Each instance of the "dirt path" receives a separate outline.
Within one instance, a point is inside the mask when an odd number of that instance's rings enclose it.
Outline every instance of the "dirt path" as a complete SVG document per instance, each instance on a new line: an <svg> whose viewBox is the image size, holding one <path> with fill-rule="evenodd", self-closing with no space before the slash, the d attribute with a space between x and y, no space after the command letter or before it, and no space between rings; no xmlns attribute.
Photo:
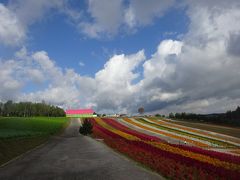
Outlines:
<svg viewBox="0 0 240 180"><path fill-rule="evenodd" d="M163 179L161 176L144 169L133 162L118 154L113 151L100 142L96 141L89 137L82 136L78 134L78 128L80 123L78 119L73 119L69 126L61 136L54 137L45 145L31 152L26 154L4 167L0 168L0 179L8 180L9 179L22 179L26 180L33 179L31 180L42 179L55 179L59 180L70 179L100 179L104 180L113 179L125 180L140 179Z"/></svg>

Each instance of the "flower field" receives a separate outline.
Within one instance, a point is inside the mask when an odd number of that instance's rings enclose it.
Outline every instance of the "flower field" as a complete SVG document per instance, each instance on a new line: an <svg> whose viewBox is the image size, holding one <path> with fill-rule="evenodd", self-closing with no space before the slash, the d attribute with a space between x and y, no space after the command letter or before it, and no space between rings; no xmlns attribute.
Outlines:
<svg viewBox="0 0 240 180"><path fill-rule="evenodd" d="M171 179L239 179L240 173L240 157L233 155L204 149L194 146L188 146L169 143L163 139L137 130L136 128L131 128L135 125L142 125L129 118L124 119L127 123L115 119L103 118L91 118L91 122L93 123L93 137L103 139L106 144L116 150L124 154L142 164L149 167L164 176ZM146 132L154 130L156 134L162 132L155 127L146 126L142 126L146 128ZM131 126L127 125L130 121Z"/></svg>
<svg viewBox="0 0 240 180"><path fill-rule="evenodd" d="M222 134L214 133L207 131L202 130L188 127L169 122L168 120L168 122L164 119L159 119L151 117L149 117L146 119L152 122L164 126L179 129L183 131L189 132L194 134L198 134L198 135L215 139L222 141L231 141L231 143L233 143L240 144L240 139L228 136Z"/></svg>
<svg viewBox="0 0 240 180"><path fill-rule="evenodd" d="M149 118L123 118L121 122L138 127L143 129L149 131L169 137L180 141L184 141L188 144L194 146L206 148L210 149L212 148L217 150L218 149L239 149L240 145L239 143L239 139L235 138L226 137L226 136L218 134L212 134L211 132L207 132L199 130L189 128L182 126L177 126L173 123L167 123L163 121L160 121L152 120Z"/></svg>

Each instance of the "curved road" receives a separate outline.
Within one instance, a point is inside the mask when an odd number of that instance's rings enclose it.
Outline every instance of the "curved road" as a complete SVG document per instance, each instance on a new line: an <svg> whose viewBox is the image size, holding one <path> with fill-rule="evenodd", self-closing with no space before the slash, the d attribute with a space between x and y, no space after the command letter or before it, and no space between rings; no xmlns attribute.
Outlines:
<svg viewBox="0 0 240 180"><path fill-rule="evenodd" d="M154 173L144 169L132 161L118 154L103 144L89 137L79 135L78 130L80 123L79 119L73 119L62 135L51 138L51 140L44 145L36 149L29 153L27 153L16 160L1 168L0 169L0 178L5 180L12 179L30 180L45 179L68 180L75 179L93 179L106 180L111 179L128 180L139 179L137 180L163 179L162 177Z"/></svg>

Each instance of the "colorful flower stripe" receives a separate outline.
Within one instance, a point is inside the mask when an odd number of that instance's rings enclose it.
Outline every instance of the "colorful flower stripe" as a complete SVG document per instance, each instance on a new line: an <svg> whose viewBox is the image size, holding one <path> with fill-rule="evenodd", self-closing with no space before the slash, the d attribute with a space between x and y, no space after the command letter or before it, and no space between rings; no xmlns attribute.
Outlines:
<svg viewBox="0 0 240 180"><path fill-rule="evenodd" d="M206 155L217 158L218 159L222 161L231 162L236 164L240 164L240 158L239 156L231 155L233 154L228 154L224 153L211 150L207 150L200 148L192 146L187 146L175 144L171 144L171 146L177 147L182 149L197 153Z"/></svg>
<svg viewBox="0 0 240 180"><path fill-rule="evenodd" d="M215 137L215 136L205 132L200 131L190 128L179 125L172 123L164 121L166 120L160 119L160 121L156 121L158 120L157 118L149 117L147 119L152 121L153 122L161 125L165 125L177 128L191 132L196 133L197 133L208 136Z"/></svg>
<svg viewBox="0 0 240 180"><path fill-rule="evenodd" d="M240 158L232 155L218 152L211 151L205 150L199 148L186 146L181 145L177 145L171 144L171 146L178 148L196 153L210 156L218 159L222 161L230 162L239 164L240 162ZM142 133L139 132L129 128L119 123L115 120L106 118L102 118L105 122L111 126L124 132L138 137L139 138L143 140L161 142L163 142L160 138ZM165 140L164 142L166 142Z"/></svg>
<svg viewBox="0 0 240 180"><path fill-rule="evenodd" d="M227 169L240 171L240 165L228 162L222 161L216 158L215 158L205 155L192 152L179 148L173 147L169 145L165 144L161 144L154 142L148 142L154 146L173 153L179 154L186 157L189 157L196 160L204 162L211 164L215 166L222 167Z"/></svg>
<svg viewBox="0 0 240 180"><path fill-rule="evenodd" d="M228 138L224 138L217 135L212 134L199 130L194 130L196 129L186 127L172 123L168 122L166 122L166 120L159 119L161 120L159 121L157 121L157 119L152 117L148 117L147 119L152 122L156 123L160 125L166 125L167 127L169 126L181 129L187 131L199 134L199 135L203 134L201 135L208 136L214 138L216 138L220 140L224 140L224 141ZM234 140L230 138L229 141L235 142L236 143L240 143L240 140L234 139Z"/></svg>
<svg viewBox="0 0 240 180"><path fill-rule="evenodd" d="M232 168L240 169L240 168L231 163L222 161L215 158L211 158L207 156L203 155L198 155L197 153L193 154L188 151L184 150L183 150L180 148L177 149L173 148L172 151L174 153L179 153L184 156L189 157L193 157L191 158L196 159L201 161L205 161L211 164L211 163L215 163L213 164L217 166L222 166ZM164 145L165 147L168 151L171 150L171 146L164 144L160 144L152 142L151 144L156 145L154 146L163 148Z"/></svg>
<svg viewBox="0 0 240 180"><path fill-rule="evenodd" d="M113 137L107 133L105 129L100 127L96 125L94 125L94 130L93 132L95 137L102 138L103 138L105 143L114 149L115 149L122 153L126 154L130 157L144 164L149 166L153 169L159 172L163 175L169 177L171 172L173 168L167 168L167 165L171 164L171 165L175 166L175 162L173 159L172 161L168 159L163 156L162 157L161 159L157 156L154 157L155 163L153 163L151 156L153 155L145 150L137 147L131 143L126 142L126 140L122 141L121 140L120 138L116 138L113 133ZM183 174L181 170L178 174L179 174L178 179L182 178L181 175ZM177 168L175 169L179 169L181 168ZM161 162L163 163L158 163Z"/></svg>
<svg viewBox="0 0 240 180"><path fill-rule="evenodd" d="M163 141L163 140L154 136L147 135L134 130L127 127L119 123L115 120L112 119L102 118L105 122L111 126L124 132L130 134L139 138L143 140L152 141L154 141L163 142ZM165 142L166 142L165 140L164 143Z"/></svg>
<svg viewBox="0 0 240 180"><path fill-rule="evenodd" d="M237 153L235 154L240 154L240 149L235 149L237 150L232 150L229 152Z"/></svg>
<svg viewBox="0 0 240 180"><path fill-rule="evenodd" d="M140 139L136 137L129 134L123 132L114 128L113 128L107 124L100 118L94 118L96 122L105 128L113 132L114 133L119 135L129 140L140 140Z"/></svg>
<svg viewBox="0 0 240 180"><path fill-rule="evenodd" d="M226 140L234 142L240 144L240 142L239 138L233 137L223 134L215 133L217 134L211 134L207 132L209 130L206 130L198 129L202 131L200 132L203 133L203 134L211 136L217 138L224 140ZM169 120L163 119L161 118L160 120L165 122L166 123L173 124L173 122L169 122ZM191 129L193 130L197 128L186 127ZM156 119L152 117L150 117L153 119ZM177 125L179 126L184 126L182 125ZM178 124L174 124L176 125Z"/></svg>
<svg viewBox="0 0 240 180"><path fill-rule="evenodd" d="M118 130L114 130L111 126L108 125L101 119L99 117L97 123L108 129L114 133L116 133L121 136L128 139L129 140L141 141L147 144L149 144L158 148L162 150L171 152L182 156L189 157L189 158L204 162L211 164L215 166L221 167L234 170L240 170L240 165L228 162L222 161L216 158L211 157L201 154L196 153L181 149L181 148L174 147L170 145L164 143L147 141L141 140L140 138L136 138L134 135L132 138L132 135L127 136L126 133L123 132ZM131 136L131 138L128 137ZM118 133L121 132L120 134Z"/></svg>
<svg viewBox="0 0 240 180"><path fill-rule="evenodd" d="M204 141L206 142L215 144L219 146L230 147L236 147L235 145L227 142L224 142L220 140L212 139L208 137L204 137L200 135L195 134L188 132L177 129L176 129L169 127L164 126L151 121L152 120L147 120L140 118L135 119L138 121L139 121L144 124L161 129L166 130L170 132L177 133L177 134L187 136L191 138L198 139L202 141Z"/></svg>
<svg viewBox="0 0 240 180"><path fill-rule="evenodd" d="M172 134L165 132L152 128L145 126L135 122L132 120L128 118L123 118L124 121L128 122L128 123L136 126L146 130L154 132L160 134L173 138L180 140L185 141L189 143L193 144L199 147L209 147L209 145L196 141L191 140L183 137Z"/></svg>
<svg viewBox="0 0 240 180"><path fill-rule="evenodd" d="M133 141L120 136L114 133L103 127L97 125L94 129L94 132L98 135L100 134L101 138L104 138L105 142L115 149L120 150L120 152L127 153L131 157L150 166L152 168L165 175L165 176L179 178L180 177L184 179L187 178L207 178L207 179L215 177L214 179L217 177L223 177L233 179L238 179L239 175L239 172L228 170L223 168L217 167L213 165L199 161L193 160L192 158L184 157L180 155L172 153L168 151L163 151L141 141ZM120 144L120 146L117 145Z"/></svg>

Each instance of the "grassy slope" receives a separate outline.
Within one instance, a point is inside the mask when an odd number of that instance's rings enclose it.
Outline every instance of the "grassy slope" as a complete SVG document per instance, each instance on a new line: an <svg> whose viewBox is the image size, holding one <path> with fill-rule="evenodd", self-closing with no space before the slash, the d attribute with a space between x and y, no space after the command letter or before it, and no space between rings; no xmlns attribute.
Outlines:
<svg viewBox="0 0 240 180"><path fill-rule="evenodd" d="M0 165L21 154L45 142L50 136L55 134L61 131L67 124L67 118L59 118L37 117L26 118L14 117L0 118L0 119Z"/></svg>

